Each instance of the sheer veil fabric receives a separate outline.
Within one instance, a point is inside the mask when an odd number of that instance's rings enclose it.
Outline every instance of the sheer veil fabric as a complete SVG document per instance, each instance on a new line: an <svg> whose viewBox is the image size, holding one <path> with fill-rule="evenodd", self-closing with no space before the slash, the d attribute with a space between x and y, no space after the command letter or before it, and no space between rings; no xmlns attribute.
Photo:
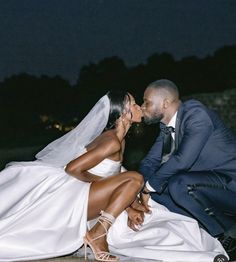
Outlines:
<svg viewBox="0 0 236 262"><path fill-rule="evenodd" d="M107 95L105 95L97 102L91 110L86 116L78 125L78 126L71 131L60 138L54 141L48 145L36 155L37 160L38 160L56 167L62 167L78 156L83 152L84 147L102 133L107 124L110 110L110 101Z"/></svg>
<svg viewBox="0 0 236 262"><path fill-rule="evenodd" d="M85 146L91 142L94 138L101 134L107 123L110 110L110 100L106 94L98 101L77 127L60 138L52 142L36 155L36 160L27 162L10 162L5 169L0 172L0 261L16 261L47 258L69 254L77 250L83 243L83 238L87 229L87 213L89 192L91 183L85 183L67 174L64 169L65 165L72 160L85 152Z"/></svg>

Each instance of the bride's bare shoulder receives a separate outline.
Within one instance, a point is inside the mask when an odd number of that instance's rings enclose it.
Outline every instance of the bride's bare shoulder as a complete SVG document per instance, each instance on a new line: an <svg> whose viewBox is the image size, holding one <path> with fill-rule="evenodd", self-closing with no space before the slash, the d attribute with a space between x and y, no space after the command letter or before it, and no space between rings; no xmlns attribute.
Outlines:
<svg viewBox="0 0 236 262"><path fill-rule="evenodd" d="M112 149L113 152L119 151L121 148L121 143L116 135L112 130L109 130L104 132L93 141L87 148L89 147L90 148L99 147L108 148Z"/></svg>
<svg viewBox="0 0 236 262"><path fill-rule="evenodd" d="M106 143L106 144L116 148L119 149L121 148L121 143L118 138L116 134L111 130L107 131L105 131L105 132L101 134L101 138L100 143Z"/></svg>

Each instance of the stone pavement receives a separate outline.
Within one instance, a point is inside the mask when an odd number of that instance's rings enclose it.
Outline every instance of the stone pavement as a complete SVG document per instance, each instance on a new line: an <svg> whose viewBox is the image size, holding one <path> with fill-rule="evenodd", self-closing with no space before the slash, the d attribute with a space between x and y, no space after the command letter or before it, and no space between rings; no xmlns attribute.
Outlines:
<svg viewBox="0 0 236 262"><path fill-rule="evenodd" d="M66 256L68 257L63 257L50 259L40 260L35 260L31 262L35 262L38 261L43 262L83 262L87 261L85 262L96 261L94 260L86 260L82 258L70 256Z"/></svg>
<svg viewBox="0 0 236 262"><path fill-rule="evenodd" d="M91 254L90 252L86 261L84 258L85 257L77 256L78 255L67 256L54 258L41 260L27 261L28 262L96 262L96 261ZM120 260L120 262L124 262L122 261L129 262L162 262L159 260L151 260L134 258L128 257L124 257L122 256ZM224 260L220 260L216 262L220 262ZM232 262L236 262L236 261L230 261ZM210 261L208 262L212 262L214 261Z"/></svg>
<svg viewBox="0 0 236 262"><path fill-rule="evenodd" d="M97 260L95 260L91 250L90 248L87 249L88 253L87 254L87 260L84 259L84 250L82 247L78 252L70 256L66 256L62 257L53 258L41 260L25 261L26 262L94 262ZM139 258L130 257L122 256L119 255L120 259L120 262L163 262L160 260L155 260Z"/></svg>
<svg viewBox="0 0 236 262"><path fill-rule="evenodd" d="M36 261L41 262L93 262L97 261L93 259L88 259L86 260L83 258L71 256L66 256L68 257L63 257L50 259L42 260L35 260L30 262L38 262ZM125 261L127 262L135 262L135 260L131 258L128 260ZM232 261L232 262L236 262L236 261ZM154 260L149 260L152 261ZM31 261L26 261L29 262ZM157 262L157 260L155 261ZM209 262L211 262L210 260Z"/></svg>
<svg viewBox="0 0 236 262"><path fill-rule="evenodd" d="M49 259L40 260L26 261L24 262L94 262L97 260L90 258L89 257L86 261L84 258L73 256L67 256L65 257L61 257ZM130 258L126 258L124 261L122 258L121 262L123 261L128 262L154 262L152 261L158 262L158 260L150 260L140 259ZM159 262L161 262L160 260Z"/></svg>
<svg viewBox="0 0 236 262"><path fill-rule="evenodd" d="M84 259L84 246L77 251L77 252L72 255L65 256L61 257L46 259L41 260L25 261L26 262L96 262L96 260L94 258L94 256L89 246L87 249L87 260ZM120 262L162 262L162 260L160 260L154 259L156 260L138 258L121 256L119 254L120 260ZM214 261L215 262L226 262L222 260L216 260L218 261ZM236 262L236 261L229 261L232 262ZM208 262L214 262L212 261L210 261Z"/></svg>

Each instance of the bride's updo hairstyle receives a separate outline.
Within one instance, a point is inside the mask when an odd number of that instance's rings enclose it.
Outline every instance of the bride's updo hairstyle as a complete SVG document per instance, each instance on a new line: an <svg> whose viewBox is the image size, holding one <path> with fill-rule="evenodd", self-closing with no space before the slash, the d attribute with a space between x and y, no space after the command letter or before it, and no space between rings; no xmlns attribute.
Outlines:
<svg viewBox="0 0 236 262"><path fill-rule="evenodd" d="M117 90L112 90L107 93L107 95L110 101L110 109L109 116L107 124L105 128L105 130L109 130L113 128L115 128L116 120L120 117L123 112L124 114L126 104L130 101L129 93L127 91Z"/></svg>

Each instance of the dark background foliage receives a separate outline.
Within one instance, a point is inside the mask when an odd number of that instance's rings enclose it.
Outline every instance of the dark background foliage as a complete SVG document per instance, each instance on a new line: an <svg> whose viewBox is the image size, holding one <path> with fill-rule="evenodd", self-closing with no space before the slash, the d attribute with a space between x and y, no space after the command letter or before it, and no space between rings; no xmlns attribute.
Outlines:
<svg viewBox="0 0 236 262"><path fill-rule="evenodd" d="M72 86L70 83L59 76L53 77L49 77L45 75L38 77L24 73L17 75L12 75L0 83L0 117L1 121L0 138L0 148L36 146L42 147L52 140L62 135L76 125L90 109L96 101L110 89L123 89L127 90L134 95L138 103L142 103L142 98L144 90L149 83L161 78L166 78L175 82L179 88L182 97L207 92L218 92L230 89L236 88L236 45L222 47L215 51L213 55L200 58L194 56L183 58L177 61L168 53L154 54L147 58L146 62L132 67L127 67L120 57L112 57L106 58L96 63L91 63L83 66L79 72L76 84ZM148 149L158 131L156 126L150 127L146 127L142 124L133 127L127 140L127 146L131 148L138 156L130 158L127 154L127 160L132 167L132 159L136 159L141 157L138 148L142 148L142 152Z"/></svg>

